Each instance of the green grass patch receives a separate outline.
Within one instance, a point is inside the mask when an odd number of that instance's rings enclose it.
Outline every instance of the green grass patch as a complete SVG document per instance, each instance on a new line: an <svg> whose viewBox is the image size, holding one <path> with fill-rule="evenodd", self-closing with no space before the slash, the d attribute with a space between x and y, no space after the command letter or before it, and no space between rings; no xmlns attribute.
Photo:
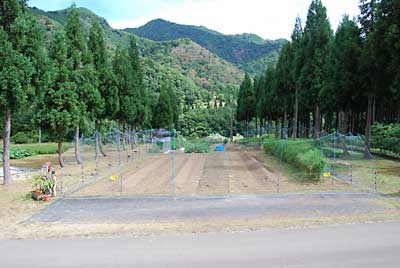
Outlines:
<svg viewBox="0 0 400 268"><path fill-rule="evenodd" d="M12 144L11 147L13 149L20 149L32 152L33 154L37 154L41 155L42 154L57 154L58 152L58 144L56 143L35 143L31 144ZM63 143L62 146L63 152L64 152L70 148L70 144L68 143Z"/></svg>
<svg viewBox="0 0 400 268"><path fill-rule="evenodd" d="M275 140L267 139L263 141L263 147L266 153L270 154L280 159L282 156L282 161L299 169L302 170L309 179L319 180L320 175L327 163L320 150L314 146L312 141L306 140Z"/></svg>
<svg viewBox="0 0 400 268"><path fill-rule="evenodd" d="M56 154L58 153L58 147L57 143L34 143L32 144L11 144L10 155L10 159L19 159L35 155L39 155ZM63 152L64 152L69 149L69 143L63 143L62 148L63 146ZM3 152L3 148L1 146L0 148L0 154L4 153Z"/></svg>
<svg viewBox="0 0 400 268"><path fill-rule="evenodd" d="M207 153L211 151L211 143L208 142L202 139L197 139L195 140L185 140L181 142L181 147L185 148L185 153Z"/></svg>

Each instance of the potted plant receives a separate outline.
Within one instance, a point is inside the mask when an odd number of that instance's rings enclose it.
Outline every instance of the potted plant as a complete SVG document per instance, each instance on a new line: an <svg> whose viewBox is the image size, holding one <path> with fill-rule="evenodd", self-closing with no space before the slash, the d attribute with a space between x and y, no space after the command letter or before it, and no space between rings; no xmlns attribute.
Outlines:
<svg viewBox="0 0 400 268"><path fill-rule="evenodd" d="M33 177L33 180L32 185L34 189L32 192L32 198L35 200L42 200L46 201L50 200L52 192L53 185L53 181L46 176L45 176L38 174Z"/></svg>

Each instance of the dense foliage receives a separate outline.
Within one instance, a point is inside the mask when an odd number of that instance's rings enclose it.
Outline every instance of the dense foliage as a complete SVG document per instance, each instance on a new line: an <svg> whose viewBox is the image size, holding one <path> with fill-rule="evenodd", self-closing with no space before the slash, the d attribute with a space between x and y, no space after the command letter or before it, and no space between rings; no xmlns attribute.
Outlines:
<svg viewBox="0 0 400 268"><path fill-rule="evenodd" d="M302 27L301 21L297 18L291 41L283 47L276 66L269 66L266 72L254 78L250 90L247 76L241 86L253 94L254 101L241 101L239 96L237 119L244 122L255 121L255 125L273 125L288 129L288 133L294 138L301 136L318 138L321 131L331 132L334 128L342 132L365 135L366 144L369 150L371 137L371 125L375 122L388 124L400 122L400 85L399 81L400 63L400 27L399 23L400 13L400 2L387 0L376 1L370 0L360 0L361 15L356 22L345 15L335 34L333 34L327 15L327 11L320 0L313 0L310 6L305 27ZM251 117L245 116L239 111L246 111ZM388 146L378 145L387 150ZM370 156L367 149L365 156Z"/></svg>
<svg viewBox="0 0 400 268"><path fill-rule="evenodd" d="M233 63L247 72L254 73L261 71L269 63L275 63L277 58L275 52L279 52L286 40L275 40L277 41L264 40L261 42L259 37L244 35L237 36L225 35L208 29L204 27L191 26L178 24L159 19L152 21L141 27L132 29L126 29L126 31L152 40L159 41L175 40L177 39L188 38L211 51L229 62ZM262 61L264 65L254 63Z"/></svg>
<svg viewBox="0 0 400 268"><path fill-rule="evenodd" d="M268 153L273 155L282 160L282 161L298 168L301 170L306 172L309 178L319 179L322 172L327 163L319 149L313 146L312 142L302 140L294 141L285 141L277 142L273 140L266 139L262 142L264 150Z"/></svg>
<svg viewBox="0 0 400 268"><path fill-rule="evenodd" d="M388 152L398 156L400 156L400 124L394 124L386 125L377 123L372 126L372 145L371 143L372 148L376 148L383 152Z"/></svg>

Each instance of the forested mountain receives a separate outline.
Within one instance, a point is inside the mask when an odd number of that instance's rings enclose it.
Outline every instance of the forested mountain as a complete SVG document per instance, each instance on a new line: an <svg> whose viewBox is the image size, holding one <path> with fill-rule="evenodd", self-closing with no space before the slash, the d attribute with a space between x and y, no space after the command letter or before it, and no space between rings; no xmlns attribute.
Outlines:
<svg viewBox="0 0 400 268"><path fill-rule="evenodd" d="M143 58L144 81L145 85L155 93L159 92L161 85L163 81L169 81L181 103L187 105L205 106L216 98L224 102L234 87L237 87L244 75L237 67L216 55L189 39L182 39L160 42L138 37L137 42L138 48ZM85 36L88 37L90 27L94 20L98 20L103 31L106 45L113 54L117 47L127 47L132 34L125 31L113 29L104 18L99 17L88 9L84 8L78 8L80 18ZM46 12L36 8L31 8L31 12L36 15L39 19L46 27L49 35L58 27L65 25L70 9Z"/></svg>
<svg viewBox="0 0 400 268"><path fill-rule="evenodd" d="M280 50L286 41L281 39L275 41L271 40L263 40L259 37L251 34L235 35L225 35L201 26L182 25L159 19L150 22L145 25L138 28L131 28L125 29L125 31L156 41L174 40L184 38L188 38L221 57L222 58L234 64L241 69L253 74L257 73L265 69L268 63L276 63Z"/></svg>

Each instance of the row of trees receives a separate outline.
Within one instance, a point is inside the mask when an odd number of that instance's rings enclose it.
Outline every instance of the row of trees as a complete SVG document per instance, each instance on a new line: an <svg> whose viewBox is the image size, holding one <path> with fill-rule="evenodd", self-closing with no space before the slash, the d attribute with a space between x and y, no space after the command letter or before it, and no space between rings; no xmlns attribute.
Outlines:
<svg viewBox="0 0 400 268"><path fill-rule="evenodd" d="M109 55L99 22L94 21L90 30L89 38L85 38L77 9L73 6L69 14L66 26L55 30L51 35L50 42L46 42L46 37L41 25L27 12L26 1L18 0L0 0L0 114L5 117L3 144L3 160L4 184L11 184L10 169L10 145L11 117L21 111L30 110L34 124L56 135L58 141L59 163L63 167L62 152L62 142L67 134L73 129L75 133L76 144L75 151L76 161L80 164L79 145L80 127L87 122L94 122L96 131L96 158L102 152L99 140L99 129L105 120L117 122L124 131L134 133L137 128L151 127L154 123L159 127L172 127L177 120L178 113L176 99L167 86L162 90L157 103L144 85L140 59L135 39L132 35L128 49L117 49L114 55ZM136 143L134 139L135 135L130 135L132 147ZM167 118L160 118L157 114Z"/></svg>
<svg viewBox="0 0 400 268"><path fill-rule="evenodd" d="M254 119L262 126L271 121L280 122L281 126L292 128L293 138L298 138L300 125L312 130L317 139L320 131L337 129L343 132L364 133L368 149L370 145L371 125L376 121L386 123L400 123L400 0L360 0L360 16L356 19L350 19L346 14L334 35L327 16L327 11L320 0L313 0L308 11L307 19L304 29L299 18L297 18L291 40L283 48L276 66L269 66L265 73L256 77L253 82L247 74L241 86L238 101L237 119L247 123Z"/></svg>

